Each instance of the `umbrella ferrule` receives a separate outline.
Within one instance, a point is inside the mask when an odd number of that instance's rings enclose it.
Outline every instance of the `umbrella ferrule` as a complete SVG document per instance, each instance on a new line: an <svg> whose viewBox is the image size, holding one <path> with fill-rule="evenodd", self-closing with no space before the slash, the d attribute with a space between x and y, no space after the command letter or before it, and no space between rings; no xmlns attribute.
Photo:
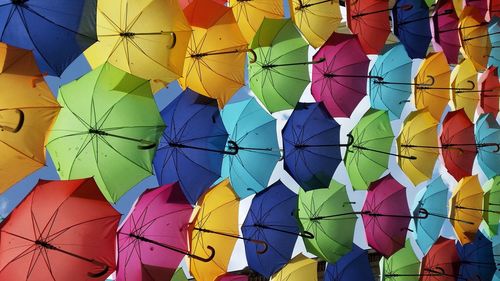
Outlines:
<svg viewBox="0 0 500 281"><path fill-rule="evenodd" d="M91 128L90 128L88 132L90 133L88 134L95 134L104 136L108 135L108 133L102 130Z"/></svg>
<svg viewBox="0 0 500 281"><path fill-rule="evenodd" d="M47 249L54 250L56 249L56 247L49 243L45 241L41 240L37 240L36 239L35 244L45 248Z"/></svg>
<svg viewBox="0 0 500 281"><path fill-rule="evenodd" d="M11 3L15 5L22 5L29 0L11 0Z"/></svg>

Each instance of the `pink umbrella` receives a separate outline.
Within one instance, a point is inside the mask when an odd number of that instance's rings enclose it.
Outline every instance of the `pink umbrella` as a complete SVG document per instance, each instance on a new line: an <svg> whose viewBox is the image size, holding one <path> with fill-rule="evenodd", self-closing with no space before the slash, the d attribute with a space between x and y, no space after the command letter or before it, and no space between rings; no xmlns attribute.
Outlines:
<svg viewBox="0 0 500 281"><path fill-rule="evenodd" d="M465 0L466 6L472 6L479 10L480 13L483 19L484 19L486 15L488 12L488 4L489 6L488 0ZM490 0L493 1L499 1L497 0Z"/></svg>
<svg viewBox="0 0 500 281"><path fill-rule="evenodd" d="M248 276L244 275L239 275L228 273L223 275L222 275L217 278L216 281L247 281L249 280Z"/></svg>
<svg viewBox="0 0 500 281"><path fill-rule="evenodd" d="M453 10L454 8L453 0L439 0L432 18L431 30L433 34L432 44L434 49L437 51L443 51L447 59L450 64L457 64L460 47L459 33L458 29L459 19L456 13L446 13L446 11Z"/></svg>
<svg viewBox="0 0 500 281"><path fill-rule="evenodd" d="M313 57L314 61L324 60L313 65L312 81L311 92L316 101L322 101L332 117L349 117L355 108L366 95L366 79L372 77L368 75L369 60L362 48L356 35L342 34L334 32L325 43Z"/></svg>

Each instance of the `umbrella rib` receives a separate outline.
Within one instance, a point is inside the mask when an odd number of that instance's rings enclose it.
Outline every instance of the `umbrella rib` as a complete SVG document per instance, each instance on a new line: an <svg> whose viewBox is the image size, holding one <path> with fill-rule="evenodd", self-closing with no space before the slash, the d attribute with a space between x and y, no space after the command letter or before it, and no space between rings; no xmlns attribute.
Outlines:
<svg viewBox="0 0 500 281"><path fill-rule="evenodd" d="M101 217L85 221L74 224L68 227L64 228L46 236L47 242L49 242L53 241L61 235L65 233L67 231L75 227L76 227L89 223L96 222L102 220L106 220L112 218L118 217L121 215L108 215L110 216Z"/></svg>
<svg viewBox="0 0 500 281"><path fill-rule="evenodd" d="M105 144L119 155L123 157L125 159L129 161L129 162L134 164L134 165L147 172L147 173L151 173L151 171L137 163L131 159L120 152L109 143L103 136L99 135L98 136Z"/></svg>
<svg viewBox="0 0 500 281"><path fill-rule="evenodd" d="M15 12L18 8L16 7L18 6L12 5L8 16L6 20L6 24L4 26L0 35L0 37L2 40L6 29L10 22ZM10 4L12 3L8 3L6 4ZM4 5L6 5L5 3Z"/></svg>

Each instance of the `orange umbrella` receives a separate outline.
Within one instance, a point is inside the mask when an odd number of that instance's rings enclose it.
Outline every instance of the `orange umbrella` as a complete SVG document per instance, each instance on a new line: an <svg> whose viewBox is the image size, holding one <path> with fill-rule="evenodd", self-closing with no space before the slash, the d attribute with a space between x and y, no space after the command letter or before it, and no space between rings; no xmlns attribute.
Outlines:
<svg viewBox="0 0 500 281"><path fill-rule="evenodd" d="M460 40L462 45L461 52L465 58L471 59L477 71L484 71L487 65L491 49L491 45L488 33L488 26L481 14L479 10L471 6L465 7L460 16L459 29Z"/></svg>
<svg viewBox="0 0 500 281"><path fill-rule="evenodd" d="M468 117L472 121L474 121L474 116L479 100L479 94L477 78L477 72L472 61L469 59L464 59L454 68L451 74L451 97L454 111L463 108Z"/></svg>

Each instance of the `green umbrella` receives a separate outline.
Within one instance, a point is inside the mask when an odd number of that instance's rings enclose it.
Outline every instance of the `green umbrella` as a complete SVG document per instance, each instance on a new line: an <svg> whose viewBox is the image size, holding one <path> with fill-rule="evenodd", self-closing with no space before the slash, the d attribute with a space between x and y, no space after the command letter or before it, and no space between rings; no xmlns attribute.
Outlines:
<svg viewBox="0 0 500 281"><path fill-rule="evenodd" d="M145 178L152 175L151 163L155 152L156 143L165 127L153 98L149 81L137 77L127 73L109 64L105 64L78 79L59 88L58 101L62 106L59 116L50 133L47 146L61 179L75 179L93 176L98 184L105 197L110 201L115 202L129 189Z"/></svg>
<svg viewBox="0 0 500 281"><path fill-rule="evenodd" d="M353 210L344 185L332 180L328 189L316 189L305 192L302 188L299 192L298 211L299 225L303 231L310 231L315 237L310 239L306 238L304 240L307 251L324 259L330 263L334 263L344 255L351 251L354 231L357 218L356 214Z"/></svg>
<svg viewBox="0 0 500 281"><path fill-rule="evenodd" d="M483 212L483 218L488 227L485 228L489 236L494 236L498 234L498 228L500 221L500 177L498 175L488 181L484 186L484 209L489 211Z"/></svg>
<svg viewBox="0 0 500 281"><path fill-rule="evenodd" d="M409 240L406 240L405 247L401 249L388 258L387 259L383 257L380 261L381 277L381 281L418 281L421 275L419 272L420 266L420 262L417 258L413 250Z"/></svg>
<svg viewBox="0 0 500 281"><path fill-rule="evenodd" d="M175 272L173 276L172 277L171 281L188 281L188 280L185 275L182 268L178 268Z"/></svg>

